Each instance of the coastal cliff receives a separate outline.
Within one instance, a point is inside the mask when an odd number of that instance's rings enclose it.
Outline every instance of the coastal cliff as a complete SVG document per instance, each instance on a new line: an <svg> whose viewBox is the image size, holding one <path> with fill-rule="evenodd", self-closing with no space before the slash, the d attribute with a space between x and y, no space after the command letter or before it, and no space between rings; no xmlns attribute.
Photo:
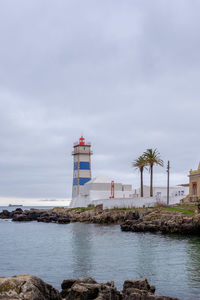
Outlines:
<svg viewBox="0 0 200 300"><path fill-rule="evenodd" d="M143 278L139 280L127 280L124 282L122 291L118 291L115 286L113 281L104 283L98 283L93 278L87 277L89 278L68 279L64 280L61 285L62 290L60 292L50 285L46 283L37 277L29 275L17 275L19 276L7 277L0 277L0 299L9 300L22 300L20 299L29 300L179 300L176 298L155 295L155 286L150 286L146 278Z"/></svg>
<svg viewBox="0 0 200 300"><path fill-rule="evenodd" d="M72 222L84 222L102 224L120 224L122 231L145 232L177 233L186 234L200 234L200 217L195 206L190 206L186 207L181 206L169 207L144 208L138 209L139 208L122 209L116 208L107 210L103 210L101 205L95 207L91 206L84 208L77 208L73 209L65 208L56 208L44 210L42 209L37 209L23 210L19 208L11 212L4 210L0 213L0 219L11 219L14 221L22 222L28 221L49 222L61 224L66 224Z"/></svg>

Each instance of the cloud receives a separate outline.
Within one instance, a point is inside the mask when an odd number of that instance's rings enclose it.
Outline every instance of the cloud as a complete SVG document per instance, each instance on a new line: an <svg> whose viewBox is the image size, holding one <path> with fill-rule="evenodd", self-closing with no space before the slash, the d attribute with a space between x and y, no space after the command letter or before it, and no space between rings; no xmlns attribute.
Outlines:
<svg viewBox="0 0 200 300"><path fill-rule="evenodd" d="M151 147L158 148L164 161L171 160L171 184L177 184L188 181L187 174L189 169L197 167L199 159L199 139L198 124L200 104L199 99L199 53L200 39L198 34L200 25L198 13L200 6L198 1L162 1L122 1L116 0L106 1L82 0L68 1L29 1L21 0L16 3L2 0L0 12L0 34L1 38L0 59L0 167L2 174L0 182L0 195L7 197L24 197L57 198L70 197L72 180L72 159L71 154L73 142L83 133L92 143L94 154L92 159L93 175L102 174L109 175L137 186L139 182L139 175L131 168L131 162L147 148ZM166 185L165 169L155 168L155 184ZM149 174L144 179L148 182Z"/></svg>

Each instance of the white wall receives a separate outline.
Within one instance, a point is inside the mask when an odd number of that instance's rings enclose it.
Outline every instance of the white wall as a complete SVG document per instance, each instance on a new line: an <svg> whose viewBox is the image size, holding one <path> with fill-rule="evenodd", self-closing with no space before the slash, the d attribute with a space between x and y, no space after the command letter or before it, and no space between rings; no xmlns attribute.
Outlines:
<svg viewBox="0 0 200 300"><path fill-rule="evenodd" d="M70 203L69 208L82 207L87 207L90 203L91 205L91 201L88 200L90 199L83 197L79 196L75 198L72 198L72 199Z"/></svg>
<svg viewBox="0 0 200 300"><path fill-rule="evenodd" d="M103 209L108 209L116 207L122 208L139 207L151 207L158 203L158 202L167 204L167 197L163 197L163 198L158 200L157 197L139 197L137 198L133 198L125 199L121 198L113 199L109 199L95 200L91 201L93 205L103 204ZM180 197L170 197L169 202L170 205L175 204L180 202L180 200L184 197L178 196Z"/></svg>
<svg viewBox="0 0 200 300"><path fill-rule="evenodd" d="M89 182L85 184L85 188L88 190L105 191L109 191L111 194L111 183L107 183L93 182ZM122 191L122 184L120 183L115 183L114 186L114 190L117 191Z"/></svg>
<svg viewBox="0 0 200 300"><path fill-rule="evenodd" d="M169 188L169 193L171 197L177 196L181 195L182 197L182 198L187 196L189 193L189 187L179 186L174 186ZM153 195L155 196L160 195L161 197L166 196L167 196L167 187L153 187ZM145 185L144 184L143 190L144 188L144 197L149 197L150 191L150 187ZM140 189L138 189L137 192L140 196Z"/></svg>
<svg viewBox="0 0 200 300"><path fill-rule="evenodd" d="M146 207L150 207L154 206L157 202L163 203L167 203L167 197L161 197L163 198L159 199L156 197L151 197L125 198L105 199L99 199L90 201L87 197L77 197L75 200L74 198L70 204L70 207L86 207L90 204L95 205L103 204L103 209L108 209L116 207L123 208L137 207L141 207L145 206ZM184 197L181 196L177 197L170 197L169 202L170 205L175 204L180 202L180 200Z"/></svg>
<svg viewBox="0 0 200 300"><path fill-rule="evenodd" d="M132 185L127 184L123 184L122 186L122 190L125 191L132 191Z"/></svg>
<svg viewBox="0 0 200 300"><path fill-rule="evenodd" d="M90 190L89 193L89 198L92 202L92 200L105 199L109 199L109 198L111 194L111 192L109 191L104 191ZM131 192L129 191L115 191L115 198L130 198Z"/></svg>
<svg viewBox="0 0 200 300"><path fill-rule="evenodd" d="M157 200L156 201L156 197L150 197L146 198L133 198L125 199L121 198L109 199L95 200L92 201L92 204L96 206L96 205L103 204L103 209L108 209L116 207L122 208L141 207L145 206L148 207L154 206Z"/></svg>

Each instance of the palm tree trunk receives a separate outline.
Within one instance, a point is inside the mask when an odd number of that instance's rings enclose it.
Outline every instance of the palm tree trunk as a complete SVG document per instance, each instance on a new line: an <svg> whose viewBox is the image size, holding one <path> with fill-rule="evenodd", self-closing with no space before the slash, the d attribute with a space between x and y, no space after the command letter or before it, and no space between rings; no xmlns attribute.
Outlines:
<svg viewBox="0 0 200 300"><path fill-rule="evenodd" d="M140 169L141 175L141 197L143 197L143 168Z"/></svg>
<svg viewBox="0 0 200 300"><path fill-rule="evenodd" d="M150 197L153 197L153 165L151 165L150 168Z"/></svg>

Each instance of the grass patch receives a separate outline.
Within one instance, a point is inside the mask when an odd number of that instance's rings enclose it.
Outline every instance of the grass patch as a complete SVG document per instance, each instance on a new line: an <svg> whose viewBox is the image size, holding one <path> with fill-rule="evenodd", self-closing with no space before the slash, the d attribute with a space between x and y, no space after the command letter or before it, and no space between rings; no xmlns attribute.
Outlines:
<svg viewBox="0 0 200 300"><path fill-rule="evenodd" d="M135 211L137 209L135 207L131 207L125 208L127 207L120 207L122 208L118 207L112 207L114 208L106 209L104 210L107 211L131 211L131 210Z"/></svg>
<svg viewBox="0 0 200 300"><path fill-rule="evenodd" d="M173 211L180 212L184 214L194 214L194 210L186 208L176 207L168 207L164 209L168 211Z"/></svg>
<svg viewBox="0 0 200 300"><path fill-rule="evenodd" d="M94 205L90 205L87 207L79 207L71 208L70 210L72 211L77 210L82 212L92 210L96 207Z"/></svg>

